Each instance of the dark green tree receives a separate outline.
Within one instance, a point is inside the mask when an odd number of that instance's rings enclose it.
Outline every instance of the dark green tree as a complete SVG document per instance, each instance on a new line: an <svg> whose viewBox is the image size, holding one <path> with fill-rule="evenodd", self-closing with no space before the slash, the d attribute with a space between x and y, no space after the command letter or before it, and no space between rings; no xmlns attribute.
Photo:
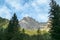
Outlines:
<svg viewBox="0 0 60 40"><path fill-rule="evenodd" d="M40 35L40 28L37 30L37 34Z"/></svg>
<svg viewBox="0 0 60 40"><path fill-rule="evenodd" d="M22 32L23 33L25 33L25 29L23 27Z"/></svg>
<svg viewBox="0 0 60 40"><path fill-rule="evenodd" d="M38 28L37 33L37 40L43 40L43 36L41 34L40 28Z"/></svg>
<svg viewBox="0 0 60 40"><path fill-rule="evenodd" d="M6 35L7 39L5 40L13 40L11 39L16 38L19 33L20 32L19 28L20 30L19 22L15 13L14 14L11 20L10 21L8 26L6 30L6 33L7 37ZM17 40L18 39L16 39L16 40Z"/></svg>
<svg viewBox="0 0 60 40"><path fill-rule="evenodd" d="M0 27L0 40L4 40L4 34L3 27Z"/></svg>
<svg viewBox="0 0 60 40"><path fill-rule="evenodd" d="M19 22L15 13L14 14L11 20L10 20L7 30L8 28L8 32L14 32L12 33L19 31L20 26L19 28Z"/></svg>
<svg viewBox="0 0 60 40"><path fill-rule="evenodd" d="M38 29L37 32L37 40L40 40L40 29Z"/></svg>
<svg viewBox="0 0 60 40"><path fill-rule="evenodd" d="M51 8L49 14L50 12L50 16L49 16L51 23L51 30L50 31L52 40L54 39L55 40L60 40L60 8L58 4L57 4L55 0L51 0L50 5Z"/></svg>

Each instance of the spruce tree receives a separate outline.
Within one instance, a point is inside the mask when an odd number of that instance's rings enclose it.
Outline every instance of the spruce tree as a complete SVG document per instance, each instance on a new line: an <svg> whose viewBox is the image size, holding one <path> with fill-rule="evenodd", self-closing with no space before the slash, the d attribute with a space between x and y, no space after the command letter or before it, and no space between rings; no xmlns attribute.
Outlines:
<svg viewBox="0 0 60 40"><path fill-rule="evenodd" d="M58 4L55 2L57 1L51 0L50 5L51 8L49 14L50 12L50 16L48 17L50 17L51 25L51 30L50 31L52 40L60 40L60 8Z"/></svg>
<svg viewBox="0 0 60 40"><path fill-rule="evenodd" d="M19 27L19 22L15 13L14 14L11 20L10 21L6 31L7 39L5 40L12 40L15 36L16 38L19 33L20 25Z"/></svg>
<svg viewBox="0 0 60 40"><path fill-rule="evenodd" d="M14 14L11 20L10 20L7 30L8 28L8 32L14 32L12 33L19 31L19 22L15 13Z"/></svg>

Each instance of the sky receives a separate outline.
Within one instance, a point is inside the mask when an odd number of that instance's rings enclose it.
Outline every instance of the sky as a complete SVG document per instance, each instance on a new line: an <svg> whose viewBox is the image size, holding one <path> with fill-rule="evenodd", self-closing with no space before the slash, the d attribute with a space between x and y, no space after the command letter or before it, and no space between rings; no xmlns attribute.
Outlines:
<svg viewBox="0 0 60 40"><path fill-rule="evenodd" d="M40 22L47 22L48 20L49 13L48 15L50 8L49 3L51 2L48 0L0 0L0 17L5 18L10 20L14 13L16 13L17 16L19 20L23 19L23 17L27 17L27 16L31 17L37 21ZM60 1L58 0L57 1L59 5Z"/></svg>

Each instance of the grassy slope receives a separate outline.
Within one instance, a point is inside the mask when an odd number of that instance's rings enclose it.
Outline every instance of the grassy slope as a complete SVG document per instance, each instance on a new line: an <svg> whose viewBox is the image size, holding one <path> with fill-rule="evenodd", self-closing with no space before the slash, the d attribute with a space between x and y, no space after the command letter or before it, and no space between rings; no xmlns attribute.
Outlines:
<svg viewBox="0 0 60 40"><path fill-rule="evenodd" d="M5 19L0 17L0 28L2 26L4 29L8 26L9 20ZM31 35L37 35L37 30L31 30L25 29L25 33ZM40 33L43 34L48 33L48 32L45 28L44 30L40 30Z"/></svg>
<svg viewBox="0 0 60 40"><path fill-rule="evenodd" d="M25 29L25 33L29 35L37 35L37 30L29 30ZM42 35L46 33L49 33L46 29L44 30L40 30L40 34L42 34Z"/></svg>
<svg viewBox="0 0 60 40"><path fill-rule="evenodd" d="M0 16L0 27L6 28L8 25L9 20L8 20L4 18L1 18Z"/></svg>

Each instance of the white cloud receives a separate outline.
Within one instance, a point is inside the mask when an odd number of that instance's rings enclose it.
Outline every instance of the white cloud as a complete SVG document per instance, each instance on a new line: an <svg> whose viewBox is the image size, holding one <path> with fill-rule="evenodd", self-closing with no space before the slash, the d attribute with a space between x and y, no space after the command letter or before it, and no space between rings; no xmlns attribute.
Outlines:
<svg viewBox="0 0 60 40"><path fill-rule="evenodd" d="M5 0L5 2L13 8L11 11L15 12L20 11L21 12L22 11L22 13L23 14L22 17L30 16L33 15L32 18L34 15L36 15L36 18L35 19L37 18L37 16L38 16L38 20L42 20L43 21L45 19L47 20L48 19L46 15L41 15L41 12L42 14L45 14L45 11L46 13L48 12L47 10L48 10L49 7L48 7L48 2L49 2L49 0L34 0L34 1L28 3L25 3L23 6L20 2L21 2L22 0ZM0 12L1 15L0 16L2 15L5 14L6 16L4 18L7 18L10 19L11 14L10 14L10 10L8 8L4 6L4 7L2 7ZM36 14L39 14L39 15L36 15ZM27 15L30 14L30 15ZM20 13L18 12L18 13ZM48 15L48 14L47 14ZM19 16L20 17L20 16ZM42 17L41 17L42 16ZM21 18L20 19L21 19Z"/></svg>
<svg viewBox="0 0 60 40"><path fill-rule="evenodd" d="M22 7L18 1L14 0L6 0L6 4L7 3L13 7L14 8L16 9L14 10L22 10Z"/></svg>
<svg viewBox="0 0 60 40"><path fill-rule="evenodd" d="M28 14L22 14L22 17L27 17L31 15Z"/></svg>
<svg viewBox="0 0 60 40"><path fill-rule="evenodd" d="M46 14L41 13L43 14L38 14L37 18L38 22L40 19L40 22L44 22L48 21L48 15Z"/></svg>
<svg viewBox="0 0 60 40"><path fill-rule="evenodd" d="M49 0L34 0L36 1L32 2L31 6L32 4L32 7L34 7L35 12L40 13L44 11L47 12L49 11Z"/></svg>
<svg viewBox="0 0 60 40"><path fill-rule="evenodd" d="M10 11L6 6L2 6L4 7L0 8L0 16L4 18L10 19L11 17Z"/></svg>
<svg viewBox="0 0 60 40"><path fill-rule="evenodd" d="M37 0L36 2L39 4L47 4L49 0Z"/></svg>
<svg viewBox="0 0 60 40"><path fill-rule="evenodd" d="M25 15L24 17L28 17L30 15L26 14Z"/></svg>

